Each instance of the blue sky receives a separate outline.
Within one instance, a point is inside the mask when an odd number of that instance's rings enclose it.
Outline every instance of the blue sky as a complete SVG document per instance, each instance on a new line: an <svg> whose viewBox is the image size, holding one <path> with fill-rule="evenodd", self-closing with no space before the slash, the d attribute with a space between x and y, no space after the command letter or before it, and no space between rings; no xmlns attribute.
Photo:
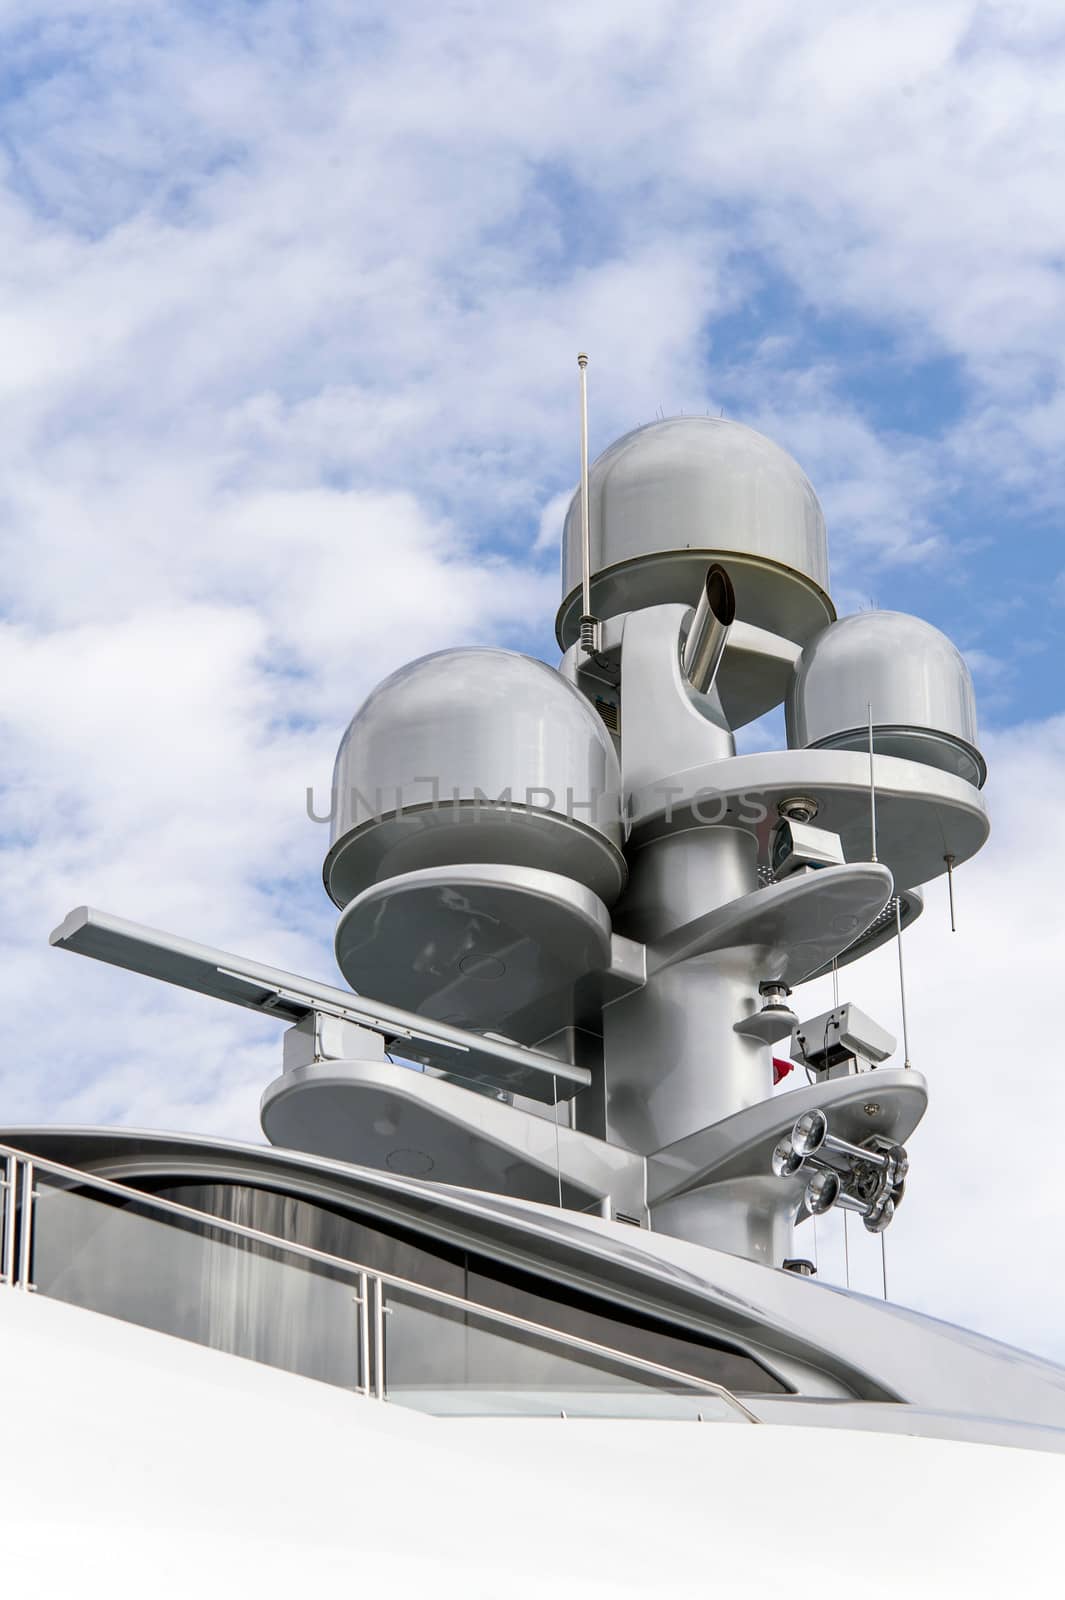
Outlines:
<svg viewBox="0 0 1065 1600"><path fill-rule="evenodd" d="M372 684L411 656L459 642L504 642L553 659L558 523L576 472L575 351L589 349L593 448L661 411L723 411L771 434L803 463L828 515L836 604L913 610L948 631L971 660L992 769L993 843L958 881L963 932L949 939L938 886L912 939L914 1029L934 1088L910 1202L891 1234L899 1297L1065 1358L1065 1320L1047 1305L1041 1262L1059 1258L1056 1175L1023 1174L1026 1214L972 1177L985 1107L1065 1115L1065 1090L1043 1064L1052 1042L1017 1036L1017 995L1038 993L1064 957L1058 860L1040 833L1065 782L1061 437L1065 428L1062 164L1065 40L1058 6L1036 0L728 5L626 0L583 5L212 3L0 2L0 692L4 761L0 812L5 1120L116 1121L257 1136L257 1097L278 1066L270 1025L47 952L46 934L71 905L86 902L308 972L330 974L332 919L319 879L325 832L305 819L306 786L327 787L339 733ZM897 1000L891 966L871 957L853 998L890 1016Z"/></svg>

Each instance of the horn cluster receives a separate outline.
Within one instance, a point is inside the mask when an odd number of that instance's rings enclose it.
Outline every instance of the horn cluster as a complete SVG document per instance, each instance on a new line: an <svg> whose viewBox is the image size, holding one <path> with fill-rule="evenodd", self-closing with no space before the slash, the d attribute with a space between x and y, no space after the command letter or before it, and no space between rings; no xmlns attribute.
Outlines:
<svg viewBox="0 0 1065 1600"><path fill-rule="evenodd" d="M902 1198L909 1161L905 1148L875 1135L859 1146L829 1133L827 1117L822 1110L811 1110L798 1117L789 1135L782 1139L773 1150L771 1164L773 1173L780 1178L810 1173L804 1194L804 1205L811 1215L823 1214L835 1206L860 1213L866 1230L879 1234L889 1225Z"/></svg>

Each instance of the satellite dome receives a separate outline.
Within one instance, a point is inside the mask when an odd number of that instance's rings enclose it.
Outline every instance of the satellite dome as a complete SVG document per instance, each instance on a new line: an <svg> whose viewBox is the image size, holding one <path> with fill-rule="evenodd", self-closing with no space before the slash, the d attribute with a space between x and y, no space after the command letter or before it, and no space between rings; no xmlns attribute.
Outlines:
<svg viewBox="0 0 1065 1600"><path fill-rule="evenodd" d="M858 750L868 749L870 711L875 751L914 760L955 774L980 788L986 777L986 764L978 749L974 690L968 666L951 640L924 619L891 611L867 611L837 620L805 647L787 703L788 744L795 748L813 747Z"/></svg>
<svg viewBox="0 0 1065 1600"><path fill-rule="evenodd" d="M398 874L453 865L486 862L565 873L610 905L625 882L619 768L614 746L601 717L581 694L544 662L500 648L457 648L426 655L393 673L370 694L344 733L335 762L331 845L324 867L325 886L336 904L343 907L370 885Z"/></svg>
<svg viewBox="0 0 1065 1600"><path fill-rule="evenodd" d="M736 591L737 617L803 644L836 616L829 594L826 525L816 494L798 464L770 439L739 423L714 417L675 417L643 426L617 440L592 463L589 475L589 536L592 578L592 613L602 618L657 604L695 603L708 563L718 561L727 569ZM563 599L555 628L564 649L577 640L581 608L581 522L579 489L566 514L563 535Z"/></svg>

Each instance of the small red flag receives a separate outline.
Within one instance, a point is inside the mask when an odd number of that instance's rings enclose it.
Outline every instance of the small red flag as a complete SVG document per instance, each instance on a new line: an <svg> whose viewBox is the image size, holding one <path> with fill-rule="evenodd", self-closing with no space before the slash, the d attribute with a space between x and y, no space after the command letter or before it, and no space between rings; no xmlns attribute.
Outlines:
<svg viewBox="0 0 1065 1600"><path fill-rule="evenodd" d="M792 1061L774 1057L772 1062L773 1068L773 1080L774 1088L786 1076L794 1070L794 1064Z"/></svg>

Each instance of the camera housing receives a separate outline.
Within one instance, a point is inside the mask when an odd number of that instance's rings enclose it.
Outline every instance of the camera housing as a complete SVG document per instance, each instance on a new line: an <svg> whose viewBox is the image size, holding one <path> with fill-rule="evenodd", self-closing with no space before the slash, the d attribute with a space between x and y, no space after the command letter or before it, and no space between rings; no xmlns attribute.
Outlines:
<svg viewBox="0 0 1065 1600"><path fill-rule="evenodd" d="M898 1045L895 1037L854 1005L847 1003L800 1024L792 1031L791 1056L815 1072L834 1078L868 1070L890 1057Z"/></svg>
<svg viewBox="0 0 1065 1600"><path fill-rule="evenodd" d="M844 864L844 853L839 834L785 817L776 824L771 835L769 862L774 878L778 880L799 871Z"/></svg>

